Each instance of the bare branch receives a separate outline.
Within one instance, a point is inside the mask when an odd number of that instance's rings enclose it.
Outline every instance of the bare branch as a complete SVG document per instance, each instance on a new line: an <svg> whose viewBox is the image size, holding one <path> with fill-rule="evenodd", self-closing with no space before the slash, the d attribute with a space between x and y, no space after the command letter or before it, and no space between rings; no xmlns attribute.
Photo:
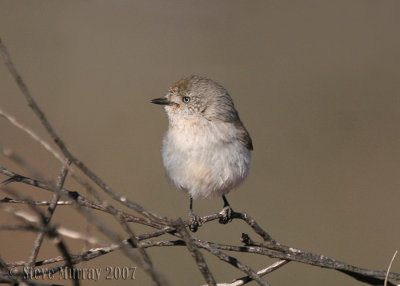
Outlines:
<svg viewBox="0 0 400 286"><path fill-rule="evenodd" d="M38 254L43 241L45 235L45 231L40 231L37 236L34 242L31 254L28 260L27 266L33 266ZM56 208L57 204L58 201L60 197L58 193L54 193L52 199L48 208L48 213L45 217L44 226L45 228L49 224ZM67 175L68 171L68 169L63 165L57 179L56 184L56 186L59 190L63 187L65 179ZM65 164L70 165L70 161Z"/></svg>
<svg viewBox="0 0 400 286"><path fill-rule="evenodd" d="M45 141L38 136L34 131L30 129L25 126L12 116L4 111L0 108L0 115L4 118L6 119L12 124L26 133L33 139L36 141L55 157L57 159L61 162L64 162L64 158L56 151Z"/></svg>
<svg viewBox="0 0 400 286"><path fill-rule="evenodd" d="M384 282L384 286L387 286L388 281L388 277L390 270L392 266L392 264L398 252L396 249L395 253L394 253L389 265L387 270Z"/></svg>
<svg viewBox="0 0 400 286"><path fill-rule="evenodd" d="M188 232L182 220L183 219L179 219L175 221L174 220L173 225L177 230L180 234L182 238L185 242L187 248L196 262L196 263L206 282L211 286L216 286L216 282L203 256L199 250L194 242L192 237Z"/></svg>
<svg viewBox="0 0 400 286"><path fill-rule="evenodd" d="M38 206L49 206L51 203L51 201L30 201L22 200L12 199L8 197L4 197L6 198L0 199L0 203L20 204L32 204ZM59 206L64 206L73 204L73 202L71 201L58 201L57 204Z"/></svg>
<svg viewBox="0 0 400 286"><path fill-rule="evenodd" d="M57 229L48 223L46 225L46 217L35 205L29 204L30 208L38 214L41 219L42 226L46 227L45 228L44 232L52 239L56 246L64 257L65 257L66 263L71 269L75 269L71 259L70 253L67 246L62 239L57 231ZM10 212L13 214L19 219L20 219L28 225L34 226L39 220L35 217L30 214L26 212L19 211ZM5 189L4 186L11 182L13 182L15 177L6 180L0 184L0 188L15 196L19 199L25 200L29 200L28 198L24 197L19 194L8 189ZM80 286L79 280L74 277L73 280L73 284L76 286Z"/></svg>
<svg viewBox="0 0 400 286"><path fill-rule="evenodd" d="M11 171L4 167L0 165L0 174L3 174L9 177L13 177L15 182L19 182L27 184L39 188L56 193L59 192L64 195L74 200L79 205L106 212L112 214L113 212L109 207L103 203L98 203L87 200L84 196L79 193L79 192L62 188L60 190L46 183L39 180L33 179ZM134 215L123 212L121 212L124 219L128 222L135 222L154 227L160 228L165 226L146 218L138 217ZM29 204L37 204L33 201L29 201ZM28 203L28 201L25 202Z"/></svg>
<svg viewBox="0 0 400 286"><path fill-rule="evenodd" d="M261 285L266 286L270 285L265 281L252 269L235 258L222 252L216 247L214 246L217 244L212 244L204 241L198 240L194 240L194 242L197 246L202 248L208 251L217 257L221 260L226 262L246 273L247 275L256 281Z"/></svg>
<svg viewBox="0 0 400 286"><path fill-rule="evenodd" d="M280 260L276 262L261 270L257 272L258 275L263 276L276 270L288 263L290 261L284 260ZM248 276L246 276L241 278L236 279L230 283L220 283L217 285L232 286L242 286L254 280Z"/></svg>

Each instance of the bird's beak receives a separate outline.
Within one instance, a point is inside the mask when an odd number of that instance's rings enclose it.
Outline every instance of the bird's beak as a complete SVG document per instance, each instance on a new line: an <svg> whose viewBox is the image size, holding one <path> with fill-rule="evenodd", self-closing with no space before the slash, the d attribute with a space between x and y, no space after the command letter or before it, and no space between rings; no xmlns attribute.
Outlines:
<svg viewBox="0 0 400 286"><path fill-rule="evenodd" d="M159 98L153 99L152 98L151 103L162 105L170 105L173 103L166 98L164 96L163 98Z"/></svg>

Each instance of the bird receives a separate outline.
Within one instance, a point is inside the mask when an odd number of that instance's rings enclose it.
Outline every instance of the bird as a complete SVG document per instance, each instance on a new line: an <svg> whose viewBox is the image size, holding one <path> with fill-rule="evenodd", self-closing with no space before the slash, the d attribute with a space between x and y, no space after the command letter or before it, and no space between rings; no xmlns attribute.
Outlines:
<svg viewBox="0 0 400 286"><path fill-rule="evenodd" d="M228 193L238 187L246 178L249 172L253 147L252 139L241 120L228 91L220 84L209 78L196 75L191 75L176 82L171 86L164 97L152 99L151 103L164 106L168 119L168 128L163 138L161 152L164 166L167 176L176 188L187 193L190 199L189 208L189 216L190 220L189 229L194 233L202 223L201 218L193 212L193 199L222 197L224 203L219 222L224 225L232 220L233 211L226 197Z"/></svg>

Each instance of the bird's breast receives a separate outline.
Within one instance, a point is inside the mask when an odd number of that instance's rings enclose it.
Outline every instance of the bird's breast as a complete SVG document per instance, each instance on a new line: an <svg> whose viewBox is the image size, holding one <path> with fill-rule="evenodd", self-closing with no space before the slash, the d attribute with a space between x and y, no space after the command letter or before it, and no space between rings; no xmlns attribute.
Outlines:
<svg viewBox="0 0 400 286"><path fill-rule="evenodd" d="M248 173L251 157L250 151L242 144L235 134L235 128L233 124L224 124L218 125L212 122L203 122L198 123L188 122L179 126L174 126L170 128L165 135L163 142L162 155L165 168L168 176L171 180L178 188L189 191L193 197L202 196L206 197L223 194L230 190L242 182Z"/></svg>
<svg viewBox="0 0 400 286"><path fill-rule="evenodd" d="M186 121L181 123L181 124L170 127L166 135L167 143L172 144L177 148L181 149L182 151L205 147L216 143L214 131L212 126L208 121L199 120L195 122L192 120L186 120Z"/></svg>

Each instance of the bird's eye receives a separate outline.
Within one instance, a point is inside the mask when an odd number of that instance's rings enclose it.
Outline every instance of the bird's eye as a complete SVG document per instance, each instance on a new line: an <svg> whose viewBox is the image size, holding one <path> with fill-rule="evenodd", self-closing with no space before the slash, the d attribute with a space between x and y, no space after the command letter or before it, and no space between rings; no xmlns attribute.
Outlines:
<svg viewBox="0 0 400 286"><path fill-rule="evenodd" d="M186 103L190 102L190 97L183 97L182 100L185 104Z"/></svg>

